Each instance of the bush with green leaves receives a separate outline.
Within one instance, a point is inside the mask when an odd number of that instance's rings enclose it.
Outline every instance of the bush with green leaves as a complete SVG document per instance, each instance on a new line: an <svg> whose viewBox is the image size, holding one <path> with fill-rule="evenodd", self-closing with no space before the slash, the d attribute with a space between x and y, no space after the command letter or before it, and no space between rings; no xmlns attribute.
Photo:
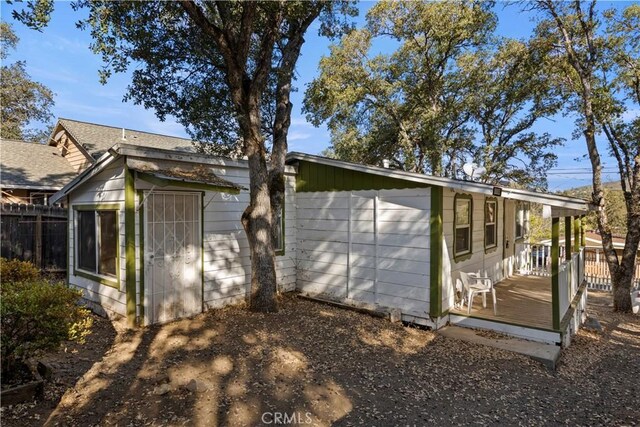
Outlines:
<svg viewBox="0 0 640 427"><path fill-rule="evenodd" d="M37 280L41 278L41 272L35 265L29 262L16 259L12 260L8 260L4 258L0 258L0 280L4 283L8 283L21 282Z"/></svg>
<svg viewBox="0 0 640 427"><path fill-rule="evenodd" d="M42 279L11 282L3 280L0 292L1 340L1 355L3 380L9 376L17 364L36 355L39 351L56 349L65 340L74 340L82 342L90 332L92 321L89 310L77 304L82 292L70 288L63 283L52 283Z"/></svg>

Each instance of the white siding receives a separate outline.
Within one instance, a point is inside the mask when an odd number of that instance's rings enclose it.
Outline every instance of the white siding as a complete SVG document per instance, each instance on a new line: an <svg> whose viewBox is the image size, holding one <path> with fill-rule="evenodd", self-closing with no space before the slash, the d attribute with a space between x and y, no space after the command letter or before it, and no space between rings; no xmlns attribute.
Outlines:
<svg viewBox="0 0 640 427"><path fill-rule="evenodd" d="M445 243L443 247L443 277L442 308L444 312L454 305L455 284L460 272L472 272L485 271L496 282L504 278L503 269L503 258L504 198L497 198L498 202L497 223L498 227L497 246L485 252L484 240L485 224L484 206L486 198L484 195L460 192L444 189L443 194L443 232ZM454 255L454 200L456 194L465 194L472 195L473 204L472 217L472 253L470 258L455 262Z"/></svg>
<svg viewBox="0 0 640 427"><path fill-rule="evenodd" d="M325 192L297 193L298 261L297 288L308 294L322 295L335 299L346 299L400 309L405 314L427 318L429 309L429 249L430 189L411 190L400 190Z"/></svg>
<svg viewBox="0 0 640 427"><path fill-rule="evenodd" d="M85 298L89 301L99 305L110 315L126 315L125 276L124 217L124 170L122 161L117 161L72 192L69 197L70 214L69 219L69 280L70 284L82 290ZM74 274L75 262L75 245L77 221L73 210L73 206L84 205L117 204L121 207L118 212L119 230L119 289L101 284L95 281Z"/></svg>
<svg viewBox="0 0 640 427"><path fill-rule="evenodd" d="M204 196L204 234L203 238L204 252L204 300L205 308L221 307L227 304L244 300L250 289L251 265L248 241L240 220L242 214L249 202L249 192L244 190L238 195L207 191ZM279 291L292 291L295 287L295 267L296 245L295 176L289 175L286 180L285 191L285 253L276 257L276 271ZM248 169L232 168L214 168L214 172L228 180L245 187L249 186Z"/></svg>

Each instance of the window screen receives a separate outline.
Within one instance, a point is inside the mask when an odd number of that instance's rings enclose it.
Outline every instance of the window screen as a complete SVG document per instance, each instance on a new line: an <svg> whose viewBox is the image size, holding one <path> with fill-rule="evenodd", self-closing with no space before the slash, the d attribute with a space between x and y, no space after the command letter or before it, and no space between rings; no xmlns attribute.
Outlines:
<svg viewBox="0 0 640 427"><path fill-rule="evenodd" d="M102 274L115 276L116 274L117 235L116 212L114 211L100 211L97 213L99 221L99 264L98 273Z"/></svg>
<svg viewBox="0 0 640 427"><path fill-rule="evenodd" d="M95 271L96 267L96 242L95 211L78 211L78 218L78 267L90 271Z"/></svg>

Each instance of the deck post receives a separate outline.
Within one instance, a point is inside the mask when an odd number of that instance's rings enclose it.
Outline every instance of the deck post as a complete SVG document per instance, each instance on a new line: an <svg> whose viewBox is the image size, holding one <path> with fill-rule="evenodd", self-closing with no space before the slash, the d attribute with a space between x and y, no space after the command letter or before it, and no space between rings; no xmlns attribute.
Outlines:
<svg viewBox="0 0 640 427"><path fill-rule="evenodd" d="M442 297L443 239L443 191L442 187L433 186L431 190L430 238L430 317L437 319L442 315Z"/></svg>
<svg viewBox="0 0 640 427"><path fill-rule="evenodd" d="M559 299L559 251L560 247L559 243L560 225L560 218L554 217L552 220L552 244L551 248L552 274L551 278L552 286L552 321L553 329L558 330L560 326Z"/></svg>
<svg viewBox="0 0 640 427"><path fill-rule="evenodd" d="M569 261L571 259L572 247L572 218L571 216L565 216L565 228L564 232L565 242L565 261Z"/></svg>
<svg viewBox="0 0 640 427"><path fill-rule="evenodd" d="M584 247L585 245L586 247L585 233L585 229L583 220L585 216L586 215L581 215L580 218L580 236L581 242L580 246Z"/></svg>
<svg viewBox="0 0 640 427"><path fill-rule="evenodd" d="M581 242L580 236L580 232L581 222L580 217L576 216L573 221L574 234L573 251L575 252L579 252L580 250L580 240Z"/></svg>

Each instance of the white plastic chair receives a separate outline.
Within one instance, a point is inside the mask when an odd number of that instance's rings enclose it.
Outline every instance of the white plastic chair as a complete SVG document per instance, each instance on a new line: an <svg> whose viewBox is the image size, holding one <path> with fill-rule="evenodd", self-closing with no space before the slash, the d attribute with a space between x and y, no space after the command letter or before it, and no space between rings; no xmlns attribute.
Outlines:
<svg viewBox="0 0 640 427"><path fill-rule="evenodd" d="M468 313L469 315L472 307L473 299L476 295L482 294L483 300L483 307L486 308L486 294L491 292L493 299L493 305L494 315L497 315L496 296L495 289L493 285L493 281L487 276L483 276L475 273L468 273L460 272L460 276L467 298Z"/></svg>

